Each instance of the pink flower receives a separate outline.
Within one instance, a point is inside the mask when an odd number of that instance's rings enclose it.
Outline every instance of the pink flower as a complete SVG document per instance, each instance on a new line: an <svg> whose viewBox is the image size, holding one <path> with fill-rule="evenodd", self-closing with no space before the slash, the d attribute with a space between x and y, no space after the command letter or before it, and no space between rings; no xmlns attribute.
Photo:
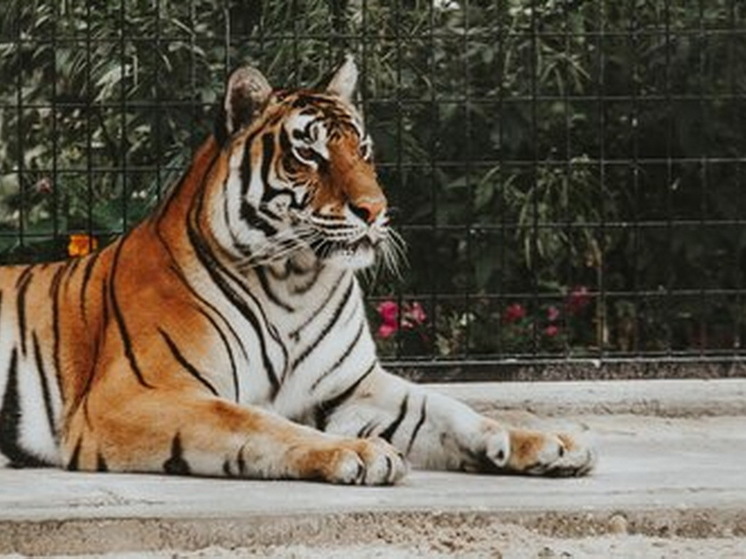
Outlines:
<svg viewBox="0 0 746 559"><path fill-rule="evenodd" d="M385 339L393 335L397 330L397 326L388 324L383 322L378 329L377 334L380 338Z"/></svg>
<svg viewBox="0 0 746 559"><path fill-rule="evenodd" d="M557 320L560 316L560 310L555 306L553 305L548 307L547 312L547 319L551 322L553 322Z"/></svg>
<svg viewBox="0 0 746 559"><path fill-rule="evenodd" d="M560 330L558 326L554 325L550 325L545 328L544 333L547 337L554 337L558 335Z"/></svg>
<svg viewBox="0 0 746 559"><path fill-rule="evenodd" d="M512 323L518 321L526 316L526 311L524 307L519 303L513 303L507 307L503 313L502 320L506 323Z"/></svg>
<svg viewBox="0 0 746 559"><path fill-rule="evenodd" d="M410 330L426 322L427 316L421 304L417 302L411 303L405 303L400 307L398 303L394 301L389 300L379 303L376 309L381 319L381 324L377 332L378 336L382 338L386 338L391 336L401 328ZM401 310L402 312L401 321L399 315Z"/></svg>
<svg viewBox="0 0 746 559"><path fill-rule="evenodd" d="M586 286L574 286L568 296L566 302L566 306L568 314L578 314L591 303L592 296Z"/></svg>
<svg viewBox="0 0 746 559"><path fill-rule="evenodd" d="M397 325L398 321L399 305L394 301L389 300L379 303L377 310L384 324Z"/></svg>
<svg viewBox="0 0 746 559"><path fill-rule="evenodd" d="M403 325L406 327L410 327L423 324L427 320L427 316L422 306L417 302L415 302L410 305L404 304L404 318Z"/></svg>

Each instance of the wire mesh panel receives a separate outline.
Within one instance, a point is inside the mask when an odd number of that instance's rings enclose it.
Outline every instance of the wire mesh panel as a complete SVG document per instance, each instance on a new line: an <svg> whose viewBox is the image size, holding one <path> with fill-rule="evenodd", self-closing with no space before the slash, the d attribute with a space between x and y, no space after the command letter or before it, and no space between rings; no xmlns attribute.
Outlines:
<svg viewBox="0 0 746 559"><path fill-rule="evenodd" d="M186 166L196 145L211 131L211 112L228 71L243 61L258 65L278 88L314 84L346 51L356 54L362 73L360 102L375 143L379 175L389 194L396 224L408 243L409 262L400 275L379 271L367 276L371 322L383 356L395 365L436 371L488 369L499 376L497 364L520 363L539 366L591 363L740 362L745 319L746 195L742 193L746 145L746 7L736 0L663 1L441 0L263 2L259 0L3 0L0 30L0 257L4 263L74 257L104 244L138 222Z"/></svg>

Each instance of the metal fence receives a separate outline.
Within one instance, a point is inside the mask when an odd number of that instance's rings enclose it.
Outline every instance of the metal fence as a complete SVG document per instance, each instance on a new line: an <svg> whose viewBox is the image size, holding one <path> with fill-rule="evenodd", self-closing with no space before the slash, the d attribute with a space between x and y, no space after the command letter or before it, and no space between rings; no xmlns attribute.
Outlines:
<svg viewBox="0 0 746 559"><path fill-rule="evenodd" d="M558 370L598 376L610 371L645 376L661 374L661 365L675 365L680 375L689 364L708 374L739 374L746 315L746 194L742 194L746 146L746 7L738 0L440 0L263 2L259 0L2 0L0 19L0 247L3 262L65 258L104 243L136 223L179 173L211 126L210 113L229 69L246 60L256 64L280 87L314 83L346 51L355 52L362 70L361 103L374 140L380 176L395 209L395 222L409 244L409 264L400 278L381 272L368 277L371 321L382 352L392 365L433 379L444 375L548 377Z"/></svg>

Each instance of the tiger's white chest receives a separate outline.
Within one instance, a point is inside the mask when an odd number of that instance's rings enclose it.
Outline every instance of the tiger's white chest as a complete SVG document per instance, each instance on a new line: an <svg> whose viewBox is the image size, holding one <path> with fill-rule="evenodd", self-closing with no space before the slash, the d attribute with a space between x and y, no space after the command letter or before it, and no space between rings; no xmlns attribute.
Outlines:
<svg viewBox="0 0 746 559"><path fill-rule="evenodd" d="M261 296L267 319L284 345L285 358L279 390L271 398L247 391L252 404L258 404L270 408L284 416L296 419L304 417L319 403L336 395L377 361L375 346L368 328L362 291L352 271L331 267L289 273L266 269L255 278L254 291Z"/></svg>

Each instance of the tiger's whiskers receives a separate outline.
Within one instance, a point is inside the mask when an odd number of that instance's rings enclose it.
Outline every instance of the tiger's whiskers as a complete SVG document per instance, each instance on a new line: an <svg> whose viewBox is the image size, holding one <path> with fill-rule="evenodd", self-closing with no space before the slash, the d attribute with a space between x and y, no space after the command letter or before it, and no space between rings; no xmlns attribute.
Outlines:
<svg viewBox="0 0 746 559"><path fill-rule="evenodd" d="M267 240L265 244L260 246L251 254L237 263L240 270L244 272L254 268L274 263L286 259L294 253L308 246L320 234L311 227L298 227L300 228L289 229L281 232Z"/></svg>

